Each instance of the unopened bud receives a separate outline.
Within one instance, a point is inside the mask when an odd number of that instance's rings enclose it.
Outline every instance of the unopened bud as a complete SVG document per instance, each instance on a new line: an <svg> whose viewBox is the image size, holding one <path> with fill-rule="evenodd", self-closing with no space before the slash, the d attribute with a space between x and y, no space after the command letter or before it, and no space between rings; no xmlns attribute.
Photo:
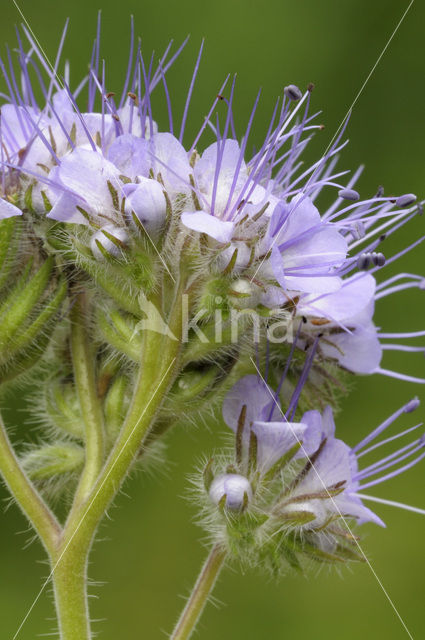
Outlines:
<svg viewBox="0 0 425 640"><path fill-rule="evenodd" d="M237 474L221 474L212 481L209 492L210 499L218 506L225 497L225 505L228 509L236 511L243 508L247 501L251 500L252 496L252 490L249 480L244 476Z"/></svg>
<svg viewBox="0 0 425 640"><path fill-rule="evenodd" d="M137 220L147 233L155 235L159 232L165 221L167 210L167 205L162 186L155 180L139 176L137 184L130 184L124 189L127 193L125 208L127 215L130 216L130 221L135 225L135 221L131 218L133 212Z"/></svg>
<svg viewBox="0 0 425 640"><path fill-rule="evenodd" d="M311 529L323 526L330 516L323 500L310 500L303 502L296 502L286 505L281 514L292 520L305 529Z"/></svg>
<svg viewBox="0 0 425 640"><path fill-rule="evenodd" d="M245 278L240 278L233 282L230 287L229 294L233 306L240 309L251 308L257 306L259 299L259 287Z"/></svg>
<svg viewBox="0 0 425 640"><path fill-rule="evenodd" d="M128 243L128 235L125 229L111 224L107 224L101 229L94 233L90 241L90 247L94 256L101 261L105 256L105 254L116 257L116 256L120 255L122 249Z"/></svg>

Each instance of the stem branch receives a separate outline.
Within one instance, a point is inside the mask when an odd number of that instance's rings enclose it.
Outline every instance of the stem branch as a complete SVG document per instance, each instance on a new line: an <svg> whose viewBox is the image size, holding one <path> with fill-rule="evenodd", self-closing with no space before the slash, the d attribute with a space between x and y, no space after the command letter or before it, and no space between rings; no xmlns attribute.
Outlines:
<svg viewBox="0 0 425 640"><path fill-rule="evenodd" d="M73 306L71 313L71 346L74 377L85 428L85 453L86 457L85 464L75 498L75 503L83 501L89 494L96 481L102 466L104 446L103 419L102 411L97 392L94 367L94 359L89 342L87 326L88 322L87 313L88 313L86 295L79 294Z"/></svg>
<svg viewBox="0 0 425 640"><path fill-rule="evenodd" d="M209 597L213 589L227 554L224 548L220 545L216 544L212 549L198 577L191 594L172 634L169 640L187 640L191 635L194 630Z"/></svg>
<svg viewBox="0 0 425 640"><path fill-rule="evenodd" d="M8 437L2 418L0 417L0 472L10 492L36 531L49 554L54 553L61 533L61 528L57 520L54 515L45 503L21 467Z"/></svg>

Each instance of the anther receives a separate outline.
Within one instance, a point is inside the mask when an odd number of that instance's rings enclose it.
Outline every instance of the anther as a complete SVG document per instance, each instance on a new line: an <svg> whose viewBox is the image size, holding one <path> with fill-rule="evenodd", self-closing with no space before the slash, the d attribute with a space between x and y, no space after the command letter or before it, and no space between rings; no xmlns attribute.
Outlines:
<svg viewBox="0 0 425 640"><path fill-rule="evenodd" d="M345 188L338 191L338 194L341 198L352 201L356 201L360 199L360 196L358 192L352 189Z"/></svg>
<svg viewBox="0 0 425 640"><path fill-rule="evenodd" d="M418 408L420 404L420 399L419 401L418 397L414 397L409 403L408 402L404 409L405 412L408 413L412 412Z"/></svg>
<svg viewBox="0 0 425 640"><path fill-rule="evenodd" d="M401 196L399 196L396 200L396 206L399 207L405 207L409 206L415 202L417 198L415 194L409 193L411 194L405 194Z"/></svg>
<svg viewBox="0 0 425 640"><path fill-rule="evenodd" d="M373 252L372 255L372 260L374 265L380 267L384 266L384 265L386 261L385 257L383 253L377 253Z"/></svg>
<svg viewBox="0 0 425 640"><path fill-rule="evenodd" d="M364 271L368 269L371 264L371 258L370 253L363 253L358 257L357 262L357 266L359 270Z"/></svg>
<svg viewBox="0 0 425 640"><path fill-rule="evenodd" d="M297 101L301 99L302 97L302 93L299 88L295 85L290 84L292 85L285 86L284 89L284 94L289 100L293 101Z"/></svg>

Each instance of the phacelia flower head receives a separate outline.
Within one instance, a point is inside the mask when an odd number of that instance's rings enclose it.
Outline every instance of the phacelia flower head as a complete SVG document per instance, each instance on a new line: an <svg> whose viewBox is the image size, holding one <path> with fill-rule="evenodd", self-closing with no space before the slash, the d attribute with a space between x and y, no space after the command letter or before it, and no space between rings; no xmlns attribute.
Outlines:
<svg viewBox="0 0 425 640"><path fill-rule="evenodd" d="M257 562L275 562L278 556L283 564L291 557L290 564L297 564L296 557L306 555L320 561L333 562L361 558L363 553L352 531L353 525L369 522L385 526L381 518L365 505L364 501L380 500L362 492L404 472L425 458L425 433L398 447L392 446L395 441L406 437L419 428L419 424L385 438L380 437L395 421L418 408L420 402L415 398L399 409L352 448L336 436L333 412L329 406L322 412L311 410L304 413L298 422L291 422L281 408L277 395L261 377L248 374L230 390L223 403L223 418L235 434L235 450L233 460L218 457L220 466L227 467L227 473L221 473L214 460L207 465L205 479L212 504L221 506L215 516L211 516L211 508L206 507L209 517L208 523L218 537L243 559L244 553L254 554ZM251 549L234 548L235 531L249 533ZM376 456L381 447L387 452L383 455ZM368 457L374 459L366 464L362 461ZM397 504L408 509L416 508Z"/></svg>
<svg viewBox="0 0 425 640"><path fill-rule="evenodd" d="M63 77L58 73L63 38L54 71L50 70L30 33L24 28L30 52L19 38L17 69L0 61L7 87L0 118L1 219L25 213L43 238L52 229L62 229L61 243L67 233L77 261L92 274L99 272L87 263L88 255L101 262L113 258L131 265L149 248L168 273L179 270L182 261L190 262L194 273L191 286L196 296L221 277L227 304L231 307L288 312L287 341L302 349L315 346L317 362L331 361L350 372L396 374L381 367L384 334L373 323L374 300L396 289L375 283L375 272L398 258L382 253L384 239L415 216L420 208L413 193L385 197L381 187L374 196L363 199L355 188L360 170L346 181L345 172L335 169L345 126L314 165L301 169L300 157L313 134L323 129L309 112L312 84L304 92L291 83L284 89L282 100L277 102L264 138L255 152L249 151L259 95L256 99L246 127L238 132L233 115L235 80L223 84L193 141L186 142L185 129L202 50L197 59L180 126L176 124L165 76L181 50L171 55L169 47L157 66L145 64L140 47L132 47L121 97L110 92L100 65L97 37L88 76L75 88L71 88L68 69ZM170 118L165 130L156 122L151 94L163 85ZM324 189L335 192L334 202L325 210L318 209L317 199ZM43 96L42 103L36 100L29 67L37 68ZM216 141L205 146L203 141L206 129L212 131ZM156 269L152 267L148 279L154 289ZM82 91L87 88L88 101L82 106ZM129 268L121 275L129 280Z"/></svg>
<svg viewBox="0 0 425 640"><path fill-rule="evenodd" d="M200 61L198 57L178 137L171 116L168 131L160 131L153 117L151 94L160 83L167 89L165 74L179 52L167 59L168 49L156 69L145 67L140 48L131 52L124 90L119 100L109 93L95 53L88 77L73 91L69 85L68 73L63 80L46 66L43 56L29 32L23 29L33 51L29 56L19 41L18 59L22 85L21 91L14 70L2 64L9 92L1 117L3 196L0 213L4 217L20 213L29 203L36 212L53 220L98 228L109 223L125 226L131 223L132 212L156 235L165 220L165 196L172 211L178 215L182 231L207 237L216 269L231 263L232 272L243 272L262 283L264 304L283 303L297 295L332 292L341 288L341 274L360 258L348 253L351 249L350 237L363 232L363 240L373 234L378 225L398 223L407 214L393 208L415 208L413 193L394 198L378 196L362 200L353 187L357 175L345 185L337 181L345 172L334 172L336 154L344 145L340 143L342 132L319 161L300 174L297 162L314 129L320 129L308 112L312 85L303 93L293 85L285 88L282 104L277 104L264 140L253 156L248 150L258 97L246 129L239 138L236 132L232 110L235 82L230 86L230 98L223 98L224 85L192 145L183 145L184 131L193 87ZM45 104L37 104L29 74L29 65L40 67L39 78L47 71L48 89L44 91ZM319 212L314 201L324 187L336 188L338 196L334 205L325 212ZM208 126L218 139L202 151L201 137ZM88 103L85 110L77 106L83 85L88 84ZM213 124L213 113L217 106L223 107L225 122ZM95 111L96 96L101 99L101 110Z"/></svg>

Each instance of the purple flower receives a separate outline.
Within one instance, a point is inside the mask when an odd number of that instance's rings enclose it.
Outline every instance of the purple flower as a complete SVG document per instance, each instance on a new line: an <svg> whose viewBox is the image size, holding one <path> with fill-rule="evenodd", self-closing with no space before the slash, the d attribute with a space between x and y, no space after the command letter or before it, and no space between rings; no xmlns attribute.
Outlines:
<svg viewBox="0 0 425 640"><path fill-rule="evenodd" d="M323 221L318 210L308 196L300 194L292 199L290 203L276 207L269 225L264 242L264 252L271 251L270 264L273 275L284 291L297 292L326 292L338 290L342 284L335 269L344 263L347 252L347 242L336 227ZM258 273L261 279L263 266Z"/></svg>
<svg viewBox="0 0 425 640"><path fill-rule="evenodd" d="M359 492L401 474L416 464L425 457L425 436L423 435L388 455L362 468L359 460L364 456L397 439L406 435L421 425L417 425L382 441L374 442L396 419L405 413L409 413L418 407L419 401L414 399L398 410L354 447L350 447L334 436L335 428L330 407L326 409L322 417L318 411L311 411L304 414L302 421L315 427L321 434L321 445L307 462L306 471L302 470L294 482L294 488L285 500L285 508L307 511L315 516L308 524L308 528L317 528L336 518L355 517L360 524L368 521L385 526L381 519L363 504L362 499L375 499Z"/></svg>
<svg viewBox="0 0 425 640"><path fill-rule="evenodd" d="M375 372L379 366L382 356L382 350L372 318L374 313L374 297L377 283L371 274L358 273L343 281L342 287L338 291L325 295L311 295L303 297L297 307L298 322L301 327L299 348L303 348L303 335L315 336L320 334L319 352L323 357L337 360L341 366L356 373L367 374Z"/></svg>
<svg viewBox="0 0 425 640"><path fill-rule="evenodd" d="M230 242L237 233L236 229L237 223L247 216L250 220L265 207L269 218L278 200L267 193L263 187L253 182L249 175L247 167L243 157L243 151L236 140L228 139L221 143L215 142L207 148L196 162L193 169L194 181L194 187L199 198L201 210L182 212L182 221L185 226L196 231L201 232L222 243ZM240 200L241 192L251 191L248 202ZM258 225L253 225L250 232L254 234L258 231Z"/></svg>
<svg viewBox="0 0 425 640"><path fill-rule="evenodd" d="M303 422L299 423L289 422L281 411L275 394L262 379L254 375L248 375L239 380L232 388L224 400L222 410L224 421L237 434L238 428L242 428L242 441L247 455L251 433L255 434L257 441L257 464L262 473L269 469L281 458L300 442L308 453L315 451L320 442L316 429ZM300 452L293 455L297 457L304 454Z"/></svg>
<svg viewBox="0 0 425 640"><path fill-rule="evenodd" d="M299 520L301 526L310 530L320 529L340 518L354 518L360 523L369 521L385 526L381 519L364 504L362 499L376 500L373 496L365 496L362 491L396 476L409 469L425 457L425 434L364 467L362 458L388 444L406 436L418 428L421 423L382 440L378 439L399 417L415 410L420 405L416 397L397 411L352 448L335 436L335 424L331 407L327 406L323 412L312 410L305 412L300 422L289 421L287 417L296 406L298 395L296 391L286 413L281 410L278 395L259 377L250 375L238 380L223 402L223 416L226 423L241 441L242 451L239 455L239 470L245 469L247 479L258 471L262 480L274 465L292 450L286 464L291 460L296 461L296 468L282 476L277 501L272 511L284 518ZM255 437L256 463L247 459L252 445L252 433Z"/></svg>
<svg viewBox="0 0 425 640"><path fill-rule="evenodd" d="M261 303L270 306L285 304L291 298L305 294L335 292L342 286L341 276L357 264L365 265L369 258L361 258L374 244L364 246L358 255L347 255L359 242L363 246L383 225L390 230L409 220L415 210L413 193L395 199L385 198L381 194L363 201L353 187L359 172L345 185L338 180L345 172L334 173L335 156L342 147L340 134L322 159L302 172L298 168L298 160L313 132L320 129L308 112L311 88L303 94L294 84L286 87L280 109L276 106L267 134L256 153L249 154L249 139L258 102L257 98L245 132L238 138L234 125L232 108L235 83L231 86L229 99L222 100L225 122L212 124L212 114L218 102L216 98L192 145L183 145L184 131L199 60L196 65L177 138L165 76L178 52L147 73L139 50L136 63L131 51L124 90L119 99L108 93L96 62L92 63L88 77L73 92L66 78L64 87L60 87L53 72L49 77L44 106L37 105L28 70L28 57L20 44L18 58L23 80L22 95L11 77L9 103L2 107L2 147L3 195L7 194L12 170L20 174L23 193L31 186L32 208L41 212L46 209L46 195L52 207L47 216L58 221L98 226L109 223L125 225L116 211L126 197L125 212L133 212L155 234L163 227L164 203L157 184L166 193L173 213L180 216L183 229L204 234L217 253L210 254L215 268L222 269L231 262L233 270L259 282L262 289ZM169 131L159 132L153 117L151 94L160 83L164 85L169 115ZM326 212L320 212L314 203L318 195L324 187L338 190L335 202ZM209 125L218 139L199 155L197 151L202 134ZM80 91L86 81L89 97L87 110L80 111L77 104ZM34 53L48 73L42 55L28 32L24 29ZM96 93L101 98L102 111L94 111ZM152 180L148 187L143 178ZM403 210L393 212L394 205Z"/></svg>
<svg viewBox="0 0 425 640"><path fill-rule="evenodd" d="M121 97L109 93L95 55L87 77L73 90L69 85L68 71L62 84L46 66L42 53L24 28L32 52L31 61L19 39L18 58L22 83L16 82L14 67L0 62L10 92L1 110L0 135L1 196L0 218L17 215L26 207L55 221L90 226L96 231L110 225L132 236L140 224L159 246L168 246L160 234L170 231L193 236L193 255L214 278L223 271L237 283L250 283L256 291L243 302L280 310L295 309L292 325L302 349L316 343L317 357L334 360L341 366L356 373L383 373L406 379L412 378L381 368L382 353L385 348L418 349L412 347L381 343L387 337L373 323L374 300L387 294L387 288L373 290L375 272L421 242L423 237L391 258L381 252L383 241L414 217L422 206L411 193L386 198L381 187L373 197L362 198L354 188L361 171L346 179L346 171L336 170L337 155L343 147L344 126L323 157L305 169L299 160L313 134L321 130L309 113L312 87L303 92L294 85L287 86L272 115L268 129L256 152L249 151L259 95L256 100L245 130L237 133L233 111L235 79L227 91L223 84L191 145L185 141L185 128L200 57L196 63L180 126L176 126L165 75L181 50L172 55L169 48L156 68L145 65L140 50L132 50ZM169 117L167 131L159 131L150 97L159 85L163 85ZM317 207L317 199L324 189L336 194L331 205L323 211ZM33 65L42 84L43 103L38 104L31 80ZM203 150L202 136L208 127L217 139ZM78 107L81 89L87 84L88 102L83 111ZM397 290L417 283L415 275L410 282L396 285ZM417 335L422 331L399 334L401 338ZM95 112L96 98L100 99L101 109ZM230 302L238 307L237 294ZM164 224L168 214L171 225Z"/></svg>
<svg viewBox="0 0 425 640"><path fill-rule="evenodd" d="M123 186L123 190L126 196L125 205L125 211L130 218L133 212L147 232L151 235L157 235L165 222L167 209L167 203L164 194L163 187L156 181L140 176L136 183L131 183Z"/></svg>
<svg viewBox="0 0 425 640"><path fill-rule="evenodd" d="M425 331L389 334L379 330L373 321L376 300L412 287L423 288L423 278L414 274L402 274L377 285L373 274L362 272L344 278L340 290L324 295L316 295L312 294L302 297L297 305L297 346L304 349L306 341L320 335L318 354L322 357L335 360L344 368L355 373L366 374L380 373L416 382L423 382L424 380L383 369L381 363L384 351L390 349L425 353L425 347L413 347L401 344L387 344L383 341L388 337L400 339L425 335ZM399 279L407 282L398 283Z"/></svg>
<svg viewBox="0 0 425 640"><path fill-rule="evenodd" d="M13 204L4 199L0 199L0 220L3 219L15 216L22 215L22 211L17 207Z"/></svg>
<svg viewBox="0 0 425 640"><path fill-rule="evenodd" d="M83 224L94 223L100 225L107 221L119 223L120 219L119 204L122 197L122 185L117 168L100 154L92 150L79 148L68 154L62 161L60 165L52 170L55 187L48 191L54 204L47 217L55 220ZM117 202L113 202L116 194Z"/></svg>

